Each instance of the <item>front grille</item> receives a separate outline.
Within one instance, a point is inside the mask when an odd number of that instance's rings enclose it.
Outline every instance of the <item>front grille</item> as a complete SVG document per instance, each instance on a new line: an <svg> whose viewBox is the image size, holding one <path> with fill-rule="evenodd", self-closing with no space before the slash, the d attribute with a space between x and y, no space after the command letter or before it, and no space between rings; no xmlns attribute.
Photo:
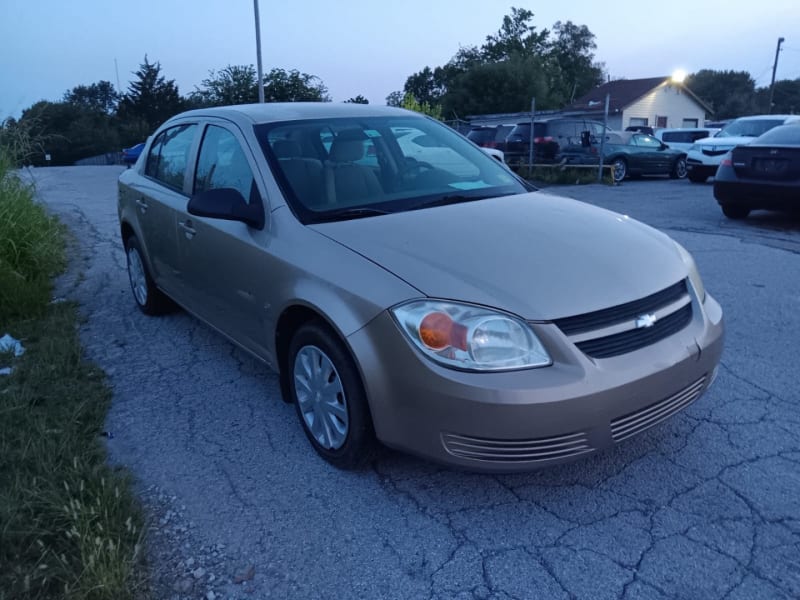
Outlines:
<svg viewBox="0 0 800 600"><path fill-rule="evenodd" d="M500 440L465 436L449 433L442 433L443 445L448 452L457 457L475 460L498 462L523 462L552 460L573 457L592 452L594 448L589 444L586 433L582 432L547 438L542 438L526 440Z"/></svg>
<svg viewBox="0 0 800 600"><path fill-rule="evenodd" d="M683 409L697 399L703 390L706 379L705 375L679 392L665 399L630 414L617 418L611 422L612 437L615 442L619 442L643 431L663 421Z"/></svg>
<svg viewBox="0 0 800 600"><path fill-rule="evenodd" d="M631 352L655 343L676 333L682 329L691 321L692 313L692 307L690 303L673 313L660 319L652 327L632 329L612 335L577 343L576 346L584 353L594 358L607 358Z"/></svg>
<svg viewBox="0 0 800 600"><path fill-rule="evenodd" d="M684 297L687 293L686 280L681 280L672 286L641 299L606 309L556 320L555 323L564 334L568 336L601 328L634 319L643 314L654 312Z"/></svg>

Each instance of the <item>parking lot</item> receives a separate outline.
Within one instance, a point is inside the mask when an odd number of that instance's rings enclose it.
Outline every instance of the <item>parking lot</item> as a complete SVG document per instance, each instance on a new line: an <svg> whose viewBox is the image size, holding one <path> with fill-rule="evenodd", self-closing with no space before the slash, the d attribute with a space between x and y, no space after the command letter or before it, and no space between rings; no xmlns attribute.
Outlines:
<svg viewBox="0 0 800 600"><path fill-rule="evenodd" d="M499 476L457 472L388 450L362 472L339 472L318 458L305 439L292 406L282 403L277 379L252 358L182 311L156 320L140 314L130 294L116 216L116 167L70 167L32 170L40 198L69 225L76 237L74 268L63 283L62 293L79 301L86 320L82 334L88 354L107 372L115 395L107 426L111 459L131 470L153 519L150 543L157 598L642 598L800 598L800 402L797 349L800 332L800 217L757 212L744 222L725 219L713 198L711 185L664 179L625 182L622 186L560 186L547 190L617 211L664 230L694 254L707 289L723 305L728 333L718 380L704 397L665 423L611 450L571 464L532 473Z"/></svg>

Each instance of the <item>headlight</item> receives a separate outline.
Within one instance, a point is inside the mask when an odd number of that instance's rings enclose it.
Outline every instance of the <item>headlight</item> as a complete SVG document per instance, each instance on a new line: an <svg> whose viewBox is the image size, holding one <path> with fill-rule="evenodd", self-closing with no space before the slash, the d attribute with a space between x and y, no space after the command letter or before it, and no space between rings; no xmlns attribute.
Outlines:
<svg viewBox="0 0 800 600"><path fill-rule="evenodd" d="M426 355L435 361L446 366L467 370L494 371L549 366L552 362L548 354L532 330L525 322L504 313L466 304L429 300L416 300L393 308L392 313L409 339Z"/></svg>
<svg viewBox="0 0 800 600"><path fill-rule="evenodd" d="M699 146L696 144L694 144L689 147L688 152L699 152L700 150Z"/></svg>
<svg viewBox="0 0 800 600"><path fill-rule="evenodd" d="M675 243L682 260L689 270L689 278L691 283L694 288L697 295L701 302L705 302L706 295L703 283L695 262L690 253L682 246L676 242Z"/></svg>

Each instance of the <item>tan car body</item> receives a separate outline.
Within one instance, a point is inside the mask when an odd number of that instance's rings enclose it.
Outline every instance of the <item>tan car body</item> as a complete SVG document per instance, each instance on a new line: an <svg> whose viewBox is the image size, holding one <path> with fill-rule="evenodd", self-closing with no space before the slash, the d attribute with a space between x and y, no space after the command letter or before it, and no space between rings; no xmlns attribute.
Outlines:
<svg viewBox="0 0 800 600"><path fill-rule="evenodd" d="M578 202L538 192L366 218L305 225L294 215L252 131L254 123L312 118L402 113L390 108L300 104L251 106L194 111L167 122L162 128L181 123L199 124L189 157L194 159L204 124L213 123L233 133L247 156L263 206L264 227L259 230L242 222L201 217L186 212L192 189L191 166L181 190L170 190L143 174L152 137L137 164L119 178L119 216L123 239L134 234L141 244L146 265L157 287L190 312L278 371L286 394L285 348L294 328L311 314L325 320L342 340L355 361L365 389L376 434L383 443L435 460L478 470L523 470L566 460L604 448L662 420L701 396L713 379L722 349L722 310L712 297L697 288L676 244L665 235L632 219ZM529 324L552 358L552 366L500 372L473 372L445 367L427 358L404 335L389 309L418 298L438 298L489 307L515 316ZM666 338L622 356L591 358L553 322L637 301L685 280L684 306L690 303L693 315L687 325Z"/></svg>

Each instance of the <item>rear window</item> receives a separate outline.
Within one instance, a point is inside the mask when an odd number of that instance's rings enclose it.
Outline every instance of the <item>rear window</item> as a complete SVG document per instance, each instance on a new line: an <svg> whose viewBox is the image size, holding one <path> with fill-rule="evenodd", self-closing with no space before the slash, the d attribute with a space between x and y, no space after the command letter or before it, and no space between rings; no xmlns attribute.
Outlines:
<svg viewBox="0 0 800 600"><path fill-rule="evenodd" d="M706 130L707 131L678 131L664 132L662 135L662 140L666 143L672 142L681 143L694 143L696 140L710 137L711 132Z"/></svg>
<svg viewBox="0 0 800 600"><path fill-rule="evenodd" d="M772 144L783 144L800 145L800 124L794 124L777 127L765 133L758 138L757 143Z"/></svg>
<svg viewBox="0 0 800 600"><path fill-rule="evenodd" d="M494 139L496 131L495 128L481 128L477 129L473 129L467 134L467 138L474 142L478 144L484 143Z"/></svg>

